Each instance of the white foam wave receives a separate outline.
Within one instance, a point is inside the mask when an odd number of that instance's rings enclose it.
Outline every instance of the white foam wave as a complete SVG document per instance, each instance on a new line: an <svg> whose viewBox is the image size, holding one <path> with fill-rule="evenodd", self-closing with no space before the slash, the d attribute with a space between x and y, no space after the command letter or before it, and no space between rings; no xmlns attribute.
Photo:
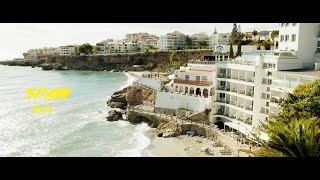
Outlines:
<svg viewBox="0 0 320 180"><path fill-rule="evenodd" d="M122 151L116 156L119 157L141 157L142 155L142 151L150 145L151 141L148 137L145 136L144 132L145 132L151 128L145 123L140 123L142 124L136 125L135 130L135 131L132 136L132 137L129 141L130 144L135 144L135 147L132 148L127 150Z"/></svg>
<svg viewBox="0 0 320 180"><path fill-rule="evenodd" d="M125 85L121 86L120 89L121 90L131 85L132 83L133 85L133 81L137 78L136 77L128 73L124 73L128 78L128 79Z"/></svg>

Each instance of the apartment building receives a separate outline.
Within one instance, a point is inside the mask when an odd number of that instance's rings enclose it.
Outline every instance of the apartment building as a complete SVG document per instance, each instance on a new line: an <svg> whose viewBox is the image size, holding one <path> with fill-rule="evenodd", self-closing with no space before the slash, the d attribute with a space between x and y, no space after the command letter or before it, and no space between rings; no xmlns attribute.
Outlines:
<svg viewBox="0 0 320 180"><path fill-rule="evenodd" d="M75 55L77 46L75 45L67 45L65 46L60 46L59 49L59 54L64 56L69 55Z"/></svg>
<svg viewBox="0 0 320 180"><path fill-rule="evenodd" d="M279 29L280 36L279 49L274 51L255 51L246 53L242 56L230 62L222 64L216 63L216 70L217 74L216 81L216 97L214 97L216 103L213 103L211 121L216 122L220 121L231 128L238 130L244 134L252 132L254 128L258 129L262 122L266 121L269 117L277 114L281 110L277 104L280 98L286 98L287 93L291 91L300 84L311 81L319 77L320 74L317 62L317 51L319 24L289 23L282 23Z"/></svg>
<svg viewBox="0 0 320 180"><path fill-rule="evenodd" d="M197 33L190 36L190 37L192 40L192 46L194 47L198 47L198 42L201 41L206 41L209 46L210 46L211 40L210 36L209 36L206 34L202 32L201 33Z"/></svg>
<svg viewBox="0 0 320 180"><path fill-rule="evenodd" d="M185 37L186 35L178 31L175 31L171 33L167 33L166 35L162 35L161 34L159 43L160 45L160 49L163 50L181 50L186 48Z"/></svg>
<svg viewBox="0 0 320 180"><path fill-rule="evenodd" d="M261 124L273 116L277 115L281 110L278 104L281 98L286 98L288 92L292 92L299 84L312 81L320 76L320 61L319 57L320 33L320 23L305 24L303 23L282 23L279 29L280 36L279 49L270 51L254 50L244 52L242 56L235 59L228 59L228 51L220 52L213 52L211 56L206 56L202 59L189 61L188 66L180 68L174 75L175 77L171 85L171 91L157 94L156 107L162 109L166 108L169 109L188 108L196 112L210 109L210 115L208 118L211 123L223 123L225 128L240 132L240 134L251 137L251 132L258 132L263 139L268 139L265 133L261 131Z"/></svg>
<svg viewBox="0 0 320 180"><path fill-rule="evenodd" d="M54 55L59 54L60 51L59 48L49 47L45 47L43 48L35 49L31 49L27 51L27 52L23 54L24 56L24 58L38 58L44 55Z"/></svg>

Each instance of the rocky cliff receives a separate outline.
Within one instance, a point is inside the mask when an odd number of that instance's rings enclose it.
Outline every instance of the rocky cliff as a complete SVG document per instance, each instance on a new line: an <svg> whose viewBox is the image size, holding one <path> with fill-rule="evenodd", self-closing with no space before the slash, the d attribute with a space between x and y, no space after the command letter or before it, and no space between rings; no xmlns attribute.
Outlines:
<svg viewBox="0 0 320 180"><path fill-rule="evenodd" d="M142 88L138 86L136 86L132 85L134 86L129 86L127 91L126 98L129 106L134 106L138 105L143 104L143 101L154 102L155 99L154 94L152 91Z"/></svg>
<svg viewBox="0 0 320 180"><path fill-rule="evenodd" d="M111 97L107 102L108 105L112 108L119 108L125 110L127 105L127 101L126 97L127 91L128 88L125 88L121 90L114 93Z"/></svg>
<svg viewBox="0 0 320 180"><path fill-rule="evenodd" d="M130 54L121 54L102 56L51 56L39 59L25 59L6 61L0 61L0 64L8 65L13 66L36 66L40 67L42 63L46 63L49 65L54 66L54 63L62 67L69 67L66 69L81 70L91 70L95 71L110 70L116 70L120 71L129 70L136 70L132 66L136 64L146 64L148 63L157 64L161 62L168 62L171 60L178 60L183 62L187 62L188 60L198 58L205 54L211 52L208 50L198 50L194 51L181 51L173 52L167 51L149 52ZM51 69L48 66L47 69Z"/></svg>
<svg viewBox="0 0 320 180"><path fill-rule="evenodd" d="M143 101L153 102L154 100L154 96L152 91L148 90L145 89L138 86L132 85L114 93L111 97L107 102L108 105L112 108L119 108L123 110L126 110L127 106L134 106L139 105L143 103ZM107 119L111 116L113 117L116 113L117 112L112 111L112 113L109 112Z"/></svg>

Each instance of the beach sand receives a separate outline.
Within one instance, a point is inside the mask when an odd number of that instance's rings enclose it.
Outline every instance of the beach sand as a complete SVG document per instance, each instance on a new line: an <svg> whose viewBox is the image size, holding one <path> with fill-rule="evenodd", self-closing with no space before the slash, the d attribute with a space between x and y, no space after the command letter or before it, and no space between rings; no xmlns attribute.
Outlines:
<svg viewBox="0 0 320 180"><path fill-rule="evenodd" d="M128 71L129 74L135 76L142 77L143 74L147 74L151 72L147 71Z"/></svg>
<svg viewBox="0 0 320 180"><path fill-rule="evenodd" d="M213 147L212 145L214 142L206 138L197 136L191 137L185 135L181 135L177 137L165 138L155 136L154 129L151 130L146 132L145 135L151 139L151 143L145 150L144 156L168 157L232 157L232 155L223 155L220 151L225 149L222 147ZM208 148L212 151L210 152L205 152L201 149Z"/></svg>

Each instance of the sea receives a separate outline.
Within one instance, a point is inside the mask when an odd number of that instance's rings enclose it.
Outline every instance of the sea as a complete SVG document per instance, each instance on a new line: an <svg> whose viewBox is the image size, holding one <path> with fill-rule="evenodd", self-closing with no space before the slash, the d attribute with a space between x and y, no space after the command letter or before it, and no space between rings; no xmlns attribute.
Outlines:
<svg viewBox="0 0 320 180"><path fill-rule="evenodd" d="M44 71L40 68L36 68L16 66L8 66L0 65L0 156L3 157L75 157L131 157L150 156L143 151L150 145L150 139L145 136L145 132L150 130L147 124L143 123L137 125L133 125L124 120L113 122L106 121L106 116L111 108L105 104L114 92L132 84L134 77L126 73L85 71L77 71L73 70L63 71ZM42 99L46 93L54 88L71 88L70 93L66 99L54 100ZM25 99L27 88L46 88L47 92L42 94L36 99ZM40 106L51 107L51 112L32 112L33 106Z"/></svg>

